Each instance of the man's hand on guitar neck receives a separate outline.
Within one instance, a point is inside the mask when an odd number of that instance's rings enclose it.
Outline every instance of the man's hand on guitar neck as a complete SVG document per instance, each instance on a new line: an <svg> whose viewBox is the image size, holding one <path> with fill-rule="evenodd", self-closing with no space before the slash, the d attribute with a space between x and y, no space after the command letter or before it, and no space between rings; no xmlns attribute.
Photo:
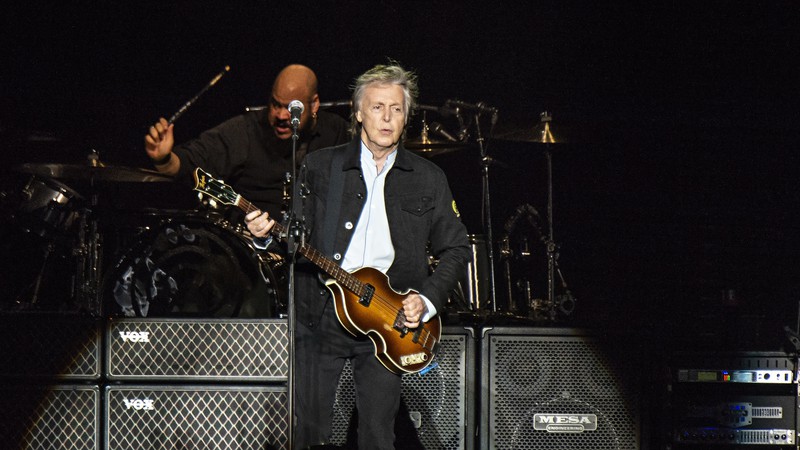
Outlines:
<svg viewBox="0 0 800 450"><path fill-rule="evenodd" d="M246 215L244 220L247 227L250 232L254 237L263 238L268 236L270 231L276 222L269 218L269 214L266 212L262 212L257 210L251 212Z"/></svg>

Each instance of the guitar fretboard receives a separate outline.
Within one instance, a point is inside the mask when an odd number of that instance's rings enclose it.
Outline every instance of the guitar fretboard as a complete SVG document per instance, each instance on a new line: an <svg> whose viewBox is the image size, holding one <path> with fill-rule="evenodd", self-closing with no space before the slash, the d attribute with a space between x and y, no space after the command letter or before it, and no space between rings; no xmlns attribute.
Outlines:
<svg viewBox="0 0 800 450"><path fill-rule="evenodd" d="M306 243L302 243L298 248L299 252L337 281L341 285L355 294L359 296L363 296L365 286L359 279L343 269L337 264L329 259L320 251ZM249 201L238 195L234 204L248 214L259 209ZM286 227L276 221L275 224L271 230L271 234L281 239L285 239L287 235L287 231Z"/></svg>

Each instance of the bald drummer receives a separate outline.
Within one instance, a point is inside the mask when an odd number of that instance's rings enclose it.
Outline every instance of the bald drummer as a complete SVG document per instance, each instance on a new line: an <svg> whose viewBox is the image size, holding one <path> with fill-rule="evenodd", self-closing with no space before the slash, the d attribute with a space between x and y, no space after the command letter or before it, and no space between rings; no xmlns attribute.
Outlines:
<svg viewBox="0 0 800 450"><path fill-rule="evenodd" d="M237 192L274 218L280 218L284 204L283 192L286 173L292 173L292 130L288 105L294 100L302 101L304 107L298 128L297 163L301 162L306 153L349 141L348 123L339 115L320 110L317 75L308 67L297 63L282 68L273 82L267 108L248 112L231 118L185 143L175 146L174 133L175 124L171 124L163 117L150 127L145 137L145 151L158 171L190 186L194 186L193 172L199 166L216 178L223 180Z"/></svg>

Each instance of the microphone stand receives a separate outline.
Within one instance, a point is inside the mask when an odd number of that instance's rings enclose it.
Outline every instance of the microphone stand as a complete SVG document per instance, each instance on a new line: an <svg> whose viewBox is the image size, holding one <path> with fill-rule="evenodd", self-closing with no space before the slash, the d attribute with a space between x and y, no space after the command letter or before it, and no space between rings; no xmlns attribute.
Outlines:
<svg viewBox="0 0 800 450"><path fill-rule="evenodd" d="M294 406L295 342L295 269L297 250L298 245L296 239L299 234L301 243L304 239L304 234L300 225L295 218L297 197L296 193L300 191L293 188L297 178L297 163L296 159L299 121L292 121L292 171L291 175L287 173L287 178L290 178L291 185L289 191L291 196L288 208L284 216L287 233L286 239L287 245L287 256L289 260L288 270L287 329L288 344L287 348L289 357L288 366L287 388L288 432L288 449L292 449L294 442Z"/></svg>

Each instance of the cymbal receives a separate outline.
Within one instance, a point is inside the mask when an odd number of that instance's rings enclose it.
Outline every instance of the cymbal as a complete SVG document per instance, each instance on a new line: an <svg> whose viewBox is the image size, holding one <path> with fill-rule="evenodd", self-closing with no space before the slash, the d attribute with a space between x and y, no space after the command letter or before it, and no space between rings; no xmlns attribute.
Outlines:
<svg viewBox="0 0 800 450"><path fill-rule="evenodd" d="M152 170L119 166L92 166L76 164L60 164L56 163L38 164L28 164L17 165L14 170L22 173L58 179L124 183L129 182L164 182L173 181L173 178Z"/></svg>
<svg viewBox="0 0 800 450"><path fill-rule="evenodd" d="M492 138L494 140L512 142L539 144L562 144L572 140L565 139L560 132L554 134L551 125L551 115L547 112L540 113L540 122L532 126L513 129L509 131L496 133Z"/></svg>
<svg viewBox="0 0 800 450"><path fill-rule="evenodd" d="M534 127L519 129L496 135L492 138L498 140L529 143L550 144L564 143L564 141L555 137L550 129L549 124L545 123L544 125L538 125Z"/></svg>
<svg viewBox="0 0 800 450"><path fill-rule="evenodd" d="M415 153L425 156L434 156L440 154L463 150L469 147L467 144L458 142L413 138L415 139L409 139L404 142L404 147Z"/></svg>

